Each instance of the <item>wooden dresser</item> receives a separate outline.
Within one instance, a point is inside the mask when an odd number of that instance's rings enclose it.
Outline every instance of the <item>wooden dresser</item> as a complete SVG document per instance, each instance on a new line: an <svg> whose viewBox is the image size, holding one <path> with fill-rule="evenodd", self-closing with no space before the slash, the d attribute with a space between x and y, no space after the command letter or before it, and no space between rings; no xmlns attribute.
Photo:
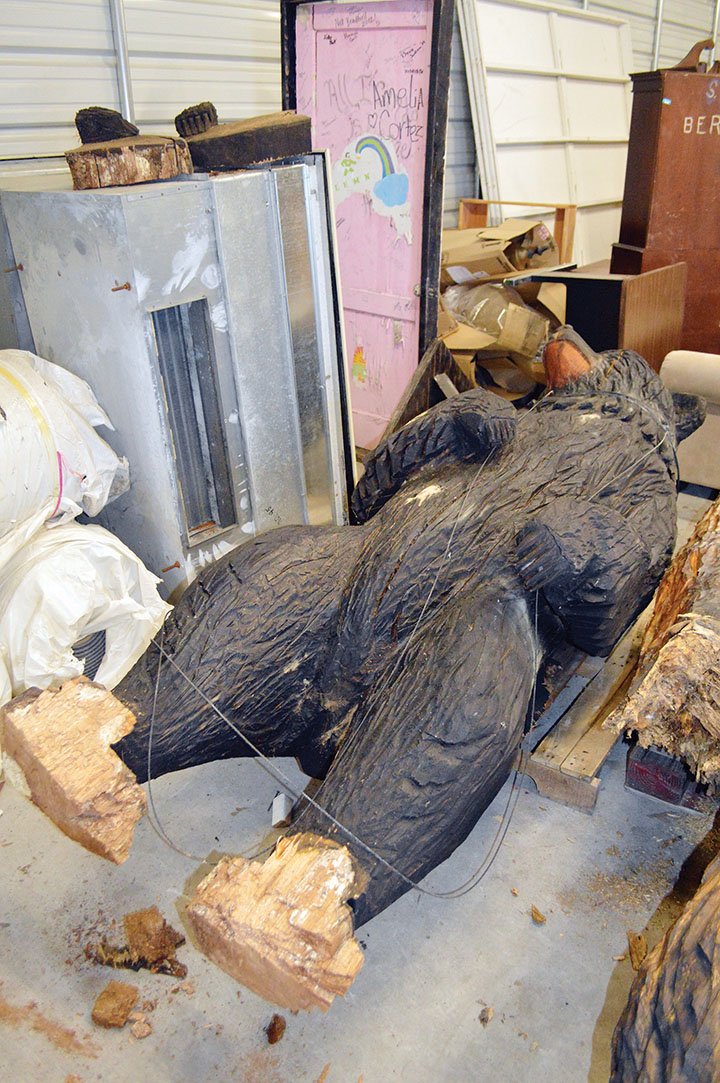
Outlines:
<svg viewBox="0 0 720 1083"><path fill-rule="evenodd" d="M720 74L670 69L633 75L633 107L619 244L613 246L611 265L612 273L635 274L682 262L687 263L688 273L685 317L680 345L686 349L720 353Z"/></svg>

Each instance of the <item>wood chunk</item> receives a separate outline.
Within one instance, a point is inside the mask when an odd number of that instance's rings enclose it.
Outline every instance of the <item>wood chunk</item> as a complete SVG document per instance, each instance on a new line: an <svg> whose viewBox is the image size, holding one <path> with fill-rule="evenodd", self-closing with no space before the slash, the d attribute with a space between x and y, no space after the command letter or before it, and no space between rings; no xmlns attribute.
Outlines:
<svg viewBox="0 0 720 1083"><path fill-rule="evenodd" d="M149 1036L152 1032L152 1026L148 1020L143 1016L140 1016L134 1020L130 1028L133 1037L140 1040Z"/></svg>
<svg viewBox="0 0 720 1083"><path fill-rule="evenodd" d="M176 948L185 942L185 937L166 922L155 905L148 908L127 914L123 919L127 943L121 946L111 945L105 937L98 943L88 943L85 947L85 957L100 965L137 970L144 968L154 973L184 978L188 968L176 958Z"/></svg>
<svg viewBox="0 0 720 1083"><path fill-rule="evenodd" d="M292 111L285 111L224 124L218 124L197 135L189 136L187 141L195 170L202 172L240 169L260 162L310 153L312 146L310 117L297 115Z"/></svg>
<svg viewBox="0 0 720 1083"><path fill-rule="evenodd" d="M109 746L134 729L135 717L110 692L81 676L66 682L60 689L43 691L31 690L14 700L0 712L1 743L7 756L13 759L23 773L33 802L67 835L91 851L116 863L121 863L128 857L135 825L145 812L145 795L134 776Z"/></svg>
<svg viewBox="0 0 720 1083"><path fill-rule="evenodd" d="M110 980L97 998L92 1010L92 1021L98 1025L107 1028L122 1028L127 1021L139 997L139 991L137 987L128 983Z"/></svg>
<svg viewBox="0 0 720 1083"><path fill-rule="evenodd" d="M265 999L289 1010L328 1008L336 995L344 995L363 964L363 954L353 935L353 918L346 900L362 890L349 850L316 835L305 833L281 839L272 855L263 864L238 857L224 858L199 885L187 908L187 916L202 951L227 973Z"/></svg>
<svg viewBox="0 0 720 1083"><path fill-rule="evenodd" d="M546 916L533 904L530 912L533 923L540 925L546 923Z"/></svg>
<svg viewBox="0 0 720 1083"><path fill-rule="evenodd" d="M144 960L148 964L153 964L175 956L176 948L185 942L185 937L166 922L156 905L148 908L126 914L123 919L128 949L135 958Z"/></svg>
<svg viewBox="0 0 720 1083"><path fill-rule="evenodd" d="M286 1030L286 1021L284 1017L276 1013L272 1017L269 1023L265 1028L268 1044L275 1044L281 1040Z"/></svg>
<svg viewBox="0 0 720 1083"><path fill-rule="evenodd" d="M65 156L77 190L129 185L172 178L194 172L187 144L183 139L169 137L137 136L128 138L110 140L104 143L85 144L78 148L66 152Z"/></svg>
<svg viewBox="0 0 720 1083"><path fill-rule="evenodd" d="M642 644L637 676L633 682L626 703L606 720L605 727L636 733L641 747L656 747L684 760L699 780L709 784L711 792L720 789L720 697L717 690L720 677L720 503L718 499L700 521L689 541L675 557L658 589L653 614Z"/></svg>
<svg viewBox="0 0 720 1083"><path fill-rule="evenodd" d="M487 1026L494 1016L494 1008L488 1006L484 1006L478 1017L479 1022L481 1023L483 1027L487 1027Z"/></svg>
<svg viewBox="0 0 720 1083"><path fill-rule="evenodd" d="M629 952L631 963L633 970L638 971L648 952L648 947L646 938L644 934L637 934L628 929L627 934Z"/></svg>

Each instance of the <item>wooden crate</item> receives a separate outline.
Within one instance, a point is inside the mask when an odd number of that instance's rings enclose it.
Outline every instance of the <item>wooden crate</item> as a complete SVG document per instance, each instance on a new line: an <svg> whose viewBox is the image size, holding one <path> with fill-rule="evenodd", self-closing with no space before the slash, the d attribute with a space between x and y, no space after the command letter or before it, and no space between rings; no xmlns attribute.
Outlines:
<svg viewBox="0 0 720 1083"><path fill-rule="evenodd" d="M458 215L458 229L484 228L488 223L488 211L490 206L516 206L536 208L554 212L553 236L558 249L558 263L569 263L572 259L577 210L575 204L554 204L521 202L502 200L487 200L471 198L463 198L459 200Z"/></svg>

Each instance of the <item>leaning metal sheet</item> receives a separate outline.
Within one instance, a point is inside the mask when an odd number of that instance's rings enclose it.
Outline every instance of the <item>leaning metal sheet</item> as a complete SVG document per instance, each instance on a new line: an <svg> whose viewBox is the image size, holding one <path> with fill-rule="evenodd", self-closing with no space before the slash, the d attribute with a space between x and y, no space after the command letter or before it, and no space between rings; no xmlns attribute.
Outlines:
<svg viewBox="0 0 720 1083"><path fill-rule="evenodd" d="M293 355L306 490L308 518L310 522L328 522L331 518L331 477L329 468L324 389L321 376L310 246L305 211L304 166L294 165L277 171L276 176L288 301L288 311L293 347Z"/></svg>
<svg viewBox="0 0 720 1083"><path fill-rule="evenodd" d="M286 296L286 282L277 194L273 172L263 171L216 177L211 182L220 256L225 278L228 303L228 330L235 360L235 374L248 464L256 530L262 531L285 522L307 522L301 435L297 409L292 336Z"/></svg>

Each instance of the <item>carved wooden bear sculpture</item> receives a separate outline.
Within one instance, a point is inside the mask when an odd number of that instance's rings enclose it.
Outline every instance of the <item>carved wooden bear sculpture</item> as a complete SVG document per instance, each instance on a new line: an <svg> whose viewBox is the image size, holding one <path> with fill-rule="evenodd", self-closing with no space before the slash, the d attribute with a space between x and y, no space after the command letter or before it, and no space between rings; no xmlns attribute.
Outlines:
<svg viewBox="0 0 720 1083"><path fill-rule="evenodd" d="M568 328L548 345L544 357L551 393L523 416L485 390L469 391L432 409L377 447L353 496L354 528L294 527L263 534L205 570L187 591L164 628L164 650L210 699L268 756L295 755L309 774L325 779L315 799L340 823L408 877L418 881L457 848L510 774L543 651L543 630L560 621L570 642L593 654L606 654L650 598L670 558L675 536L676 442L703 420L696 400L685 400L677 417L671 396L648 364L630 350L596 355ZM247 748L167 660L158 679L152 774L159 774L213 759L247 755ZM369 881L355 904L357 922L366 921L409 888L407 882L346 837L318 811L310 807L293 826L293 832L312 831L348 844ZM138 716L137 726L115 748L142 781L146 776L148 735L159 657L153 646L114 692ZM538 595L539 635L535 632L535 591Z"/></svg>

